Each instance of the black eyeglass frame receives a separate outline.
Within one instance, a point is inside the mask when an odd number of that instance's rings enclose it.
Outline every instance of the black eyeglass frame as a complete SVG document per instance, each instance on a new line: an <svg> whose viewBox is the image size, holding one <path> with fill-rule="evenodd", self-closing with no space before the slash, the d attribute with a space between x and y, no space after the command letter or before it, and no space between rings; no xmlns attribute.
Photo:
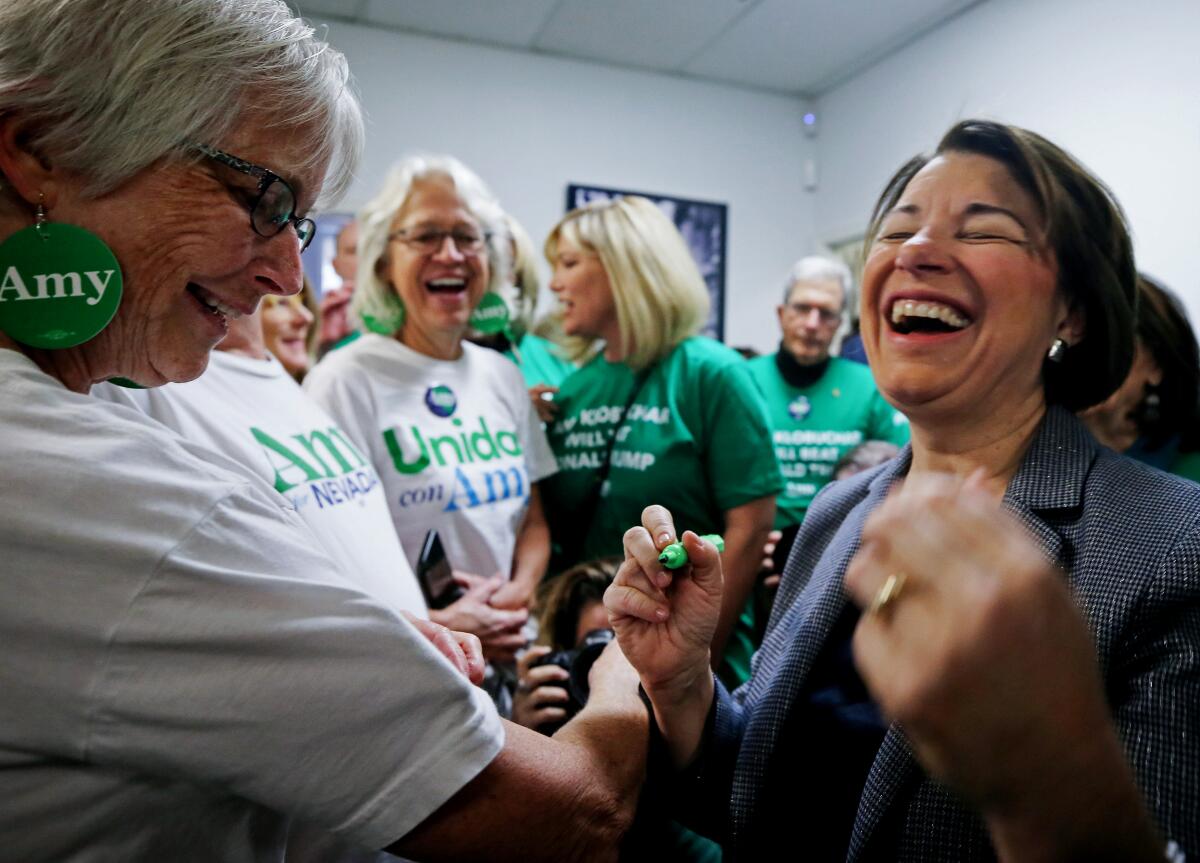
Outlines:
<svg viewBox="0 0 1200 863"><path fill-rule="evenodd" d="M294 209L297 198L294 190L288 182L270 170L254 164L231 154L202 143L190 143L190 147L202 155L239 172L255 177L259 182L255 199L249 205L250 226L256 234L265 238L270 238L279 234L290 224L294 225L300 244L300 251L307 249L316 233L316 224L311 218L297 217ZM291 197L293 208L291 213L285 221L279 223L271 219L270 223L279 227L272 233L265 233L256 223L255 212L269 189L276 182L283 185Z"/></svg>

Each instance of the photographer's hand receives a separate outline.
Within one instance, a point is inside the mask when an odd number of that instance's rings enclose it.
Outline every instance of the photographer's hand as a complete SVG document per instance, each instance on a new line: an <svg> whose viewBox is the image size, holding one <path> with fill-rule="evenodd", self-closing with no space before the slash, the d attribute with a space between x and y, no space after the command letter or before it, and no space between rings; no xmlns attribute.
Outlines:
<svg viewBox="0 0 1200 863"><path fill-rule="evenodd" d="M549 664L532 667L532 663L552 653L550 647L538 645L531 648L519 658L517 665L519 683L514 695L512 720L524 726L535 729L547 724L560 722L566 718L566 710L564 706L569 700L568 691L561 684L565 684L570 674L558 665Z"/></svg>

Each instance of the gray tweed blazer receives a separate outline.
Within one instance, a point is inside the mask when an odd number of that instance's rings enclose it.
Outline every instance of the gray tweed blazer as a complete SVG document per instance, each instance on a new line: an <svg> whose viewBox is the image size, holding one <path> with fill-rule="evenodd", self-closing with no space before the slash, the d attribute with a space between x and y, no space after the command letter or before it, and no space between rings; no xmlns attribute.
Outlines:
<svg viewBox="0 0 1200 863"><path fill-rule="evenodd" d="M1146 799L1163 832L1194 860L1200 860L1200 486L1155 470L1101 448L1070 412L1052 407L1006 493L1005 502L1063 569L1092 631L1113 717ZM731 695L719 685L702 759L691 775L678 777L680 817L724 842L729 860L767 860L782 838L804 860L805 833L822 829L798 811L789 825L767 824L755 819L768 771L785 770L797 782L806 782L804 764L780 764L773 756L793 701L846 602L843 572L858 549L863 522L885 496L893 480L907 472L911 454L907 448L896 459L875 470L827 486L812 504L788 561L763 644L754 659L752 679ZM866 780L851 837L847 860L956 861L992 860L994 855L982 820L948 789L924 775L900 729L894 724L887 732Z"/></svg>

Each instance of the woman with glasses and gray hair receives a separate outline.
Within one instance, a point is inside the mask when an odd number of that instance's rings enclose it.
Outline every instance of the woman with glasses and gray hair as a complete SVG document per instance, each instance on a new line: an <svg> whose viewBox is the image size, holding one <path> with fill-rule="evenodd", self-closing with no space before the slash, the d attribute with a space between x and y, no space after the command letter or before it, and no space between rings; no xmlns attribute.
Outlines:
<svg viewBox="0 0 1200 863"><path fill-rule="evenodd" d="M453 157L417 155L402 161L388 176L381 191L361 213L358 276L353 310L373 332L326 358L306 377L305 388L356 438L364 443L386 490L396 530L415 570L430 531L436 531L448 560L466 589L464 597L431 615L450 628L479 635L487 659L509 664L526 640L522 632L530 599L547 566L550 544L538 484L555 470L555 463L517 367L504 356L466 340L471 331L503 329L507 307L499 292L508 278L509 238L499 206L481 179ZM511 701L499 678L488 683L503 710Z"/></svg>
<svg viewBox="0 0 1200 863"><path fill-rule="evenodd" d="M289 822L305 821L356 845L427 859L520 859L615 855L616 837L629 818L646 738L646 714L618 650L602 656L588 709L551 741L499 719L488 697L469 683L483 672L478 640L429 623L413 624L356 588L352 577L321 551L277 490L221 453L186 441L140 413L88 396L91 384L114 377L151 387L198 377L233 319L253 313L262 297L295 294L301 285L300 253L313 233L305 214L346 187L362 144L362 123L344 59L276 0L24 0L0 3L0 475L4 477L0 626L0 766L0 857L25 861L120 860L281 860Z"/></svg>

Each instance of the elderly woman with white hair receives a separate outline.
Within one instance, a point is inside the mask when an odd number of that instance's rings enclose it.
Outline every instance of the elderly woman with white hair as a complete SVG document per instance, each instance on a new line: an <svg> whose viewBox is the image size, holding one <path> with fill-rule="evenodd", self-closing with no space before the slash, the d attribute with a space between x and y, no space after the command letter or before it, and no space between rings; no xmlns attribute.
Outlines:
<svg viewBox="0 0 1200 863"><path fill-rule="evenodd" d="M762 547L775 514L774 498L782 483L771 443L766 408L743 359L731 349L697 334L707 317L709 300L705 284L678 230L654 204L641 197L624 197L572 210L552 231L544 247L554 270L550 288L559 297L568 356L585 364L562 383L556 397L558 415L549 432L561 471L547 484L547 507L561 567L621 551L624 530L638 519L646 501L670 497L677 522L701 534L724 534L727 592L713 644L714 663L718 665L758 573Z"/></svg>
<svg viewBox="0 0 1200 863"><path fill-rule="evenodd" d="M499 353L474 345L465 338L487 313L506 308L498 292L508 275L509 241L498 205L482 181L462 163L448 156L413 156L400 163L387 178L381 191L360 216L360 255L354 309L374 332L332 355L311 372L304 385L367 450L385 487L397 531L415 569L428 532L436 530L451 566L466 575L471 588L463 599L432 614L442 624L480 636L487 658L507 663L526 641L521 632L530 598L549 561L549 537L537 484L554 471L554 460L517 368Z"/></svg>
<svg viewBox="0 0 1200 863"><path fill-rule="evenodd" d="M522 859L614 854L641 771L647 716L616 650L603 655L588 708L551 741L500 720L487 697L467 681L483 670L477 641L426 623L416 626L354 587L353 579L317 546L283 496L230 458L184 440L147 416L88 396L92 383L119 376L149 387L198 377L231 320L254 311L263 296L295 294L301 285L300 255L314 228L304 214L347 184L361 148L362 124L343 58L277 0L25 0L0 4L0 387L3 478L0 656L0 856L13 860L281 860L289 822L303 820L360 846L431 859Z"/></svg>

